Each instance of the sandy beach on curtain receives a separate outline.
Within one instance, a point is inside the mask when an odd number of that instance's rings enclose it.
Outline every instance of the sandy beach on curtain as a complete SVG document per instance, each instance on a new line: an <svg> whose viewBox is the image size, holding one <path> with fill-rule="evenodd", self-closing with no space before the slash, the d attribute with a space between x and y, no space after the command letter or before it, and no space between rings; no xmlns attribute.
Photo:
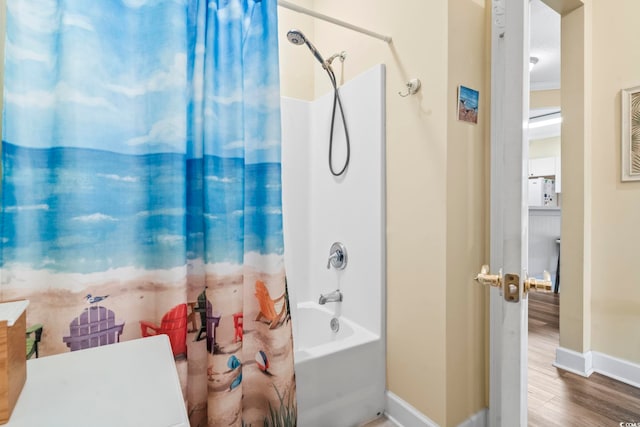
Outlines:
<svg viewBox="0 0 640 427"><path fill-rule="evenodd" d="M288 324L270 330L267 323L255 320L259 311L259 303L254 295L256 279L264 281L273 299L281 296L280 284L284 282L284 271L280 265L265 274L245 264L243 277L241 270L225 267L220 269L223 274L215 274L215 268L206 268L207 297L221 317L216 333L219 352L213 355L206 352L205 341L194 342L201 324L198 313L188 319L187 350L190 368L185 358L177 358L176 363L185 396L189 401L190 412L204 416L203 390L209 390L209 408L224 417L229 425L241 425L234 403L244 395L244 419L248 424L262 425L262 417L268 404L262 394L274 395L274 385L281 394L292 389L293 377L290 368L293 363L293 351ZM196 301L204 286L202 277L189 276L188 287L186 266L177 269L158 271L146 271L127 268L86 275L54 273L43 271L12 271L13 276L3 275L2 300L26 298L30 303L27 313L27 326L43 323L44 331L40 347L40 357L70 351L62 339L69 334L69 323L91 305L85 299L85 295L108 296L99 304L114 312L117 323L125 323L120 341L141 338L140 321L145 320L159 325L163 315L177 304ZM239 371L227 368L227 361L234 353L242 363L243 384L252 384L251 387L229 389ZM244 310L244 339L242 343L235 341L233 314ZM257 367L255 356L261 350L266 353L271 367L265 373ZM190 388L188 396L186 382L200 385ZM270 404L280 406L276 399ZM203 419L194 423L203 425Z"/></svg>

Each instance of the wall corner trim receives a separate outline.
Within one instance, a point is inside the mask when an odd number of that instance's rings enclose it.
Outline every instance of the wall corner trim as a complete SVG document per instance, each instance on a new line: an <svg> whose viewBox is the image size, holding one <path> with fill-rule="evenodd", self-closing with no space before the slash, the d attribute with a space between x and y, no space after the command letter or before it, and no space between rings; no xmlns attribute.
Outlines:
<svg viewBox="0 0 640 427"><path fill-rule="evenodd" d="M437 423L430 419L400 397L387 390L385 393L386 397L385 413L388 419L399 426L406 427L439 427Z"/></svg>
<svg viewBox="0 0 640 427"><path fill-rule="evenodd" d="M579 353L575 351L561 347L556 348L556 358L552 365L558 368L565 370L584 377L589 377L594 372L593 368L592 353L591 351L583 353Z"/></svg>

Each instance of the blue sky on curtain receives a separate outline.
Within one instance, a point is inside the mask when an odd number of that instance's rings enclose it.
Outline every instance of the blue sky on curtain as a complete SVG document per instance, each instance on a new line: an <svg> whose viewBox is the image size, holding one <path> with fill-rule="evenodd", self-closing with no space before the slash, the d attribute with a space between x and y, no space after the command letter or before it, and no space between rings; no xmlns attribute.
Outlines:
<svg viewBox="0 0 640 427"><path fill-rule="evenodd" d="M271 405L288 414L295 409L291 333L284 280L280 170L280 124L275 1L116 0L90 3L80 0L8 0L3 122L2 245L1 299L27 297L32 301L27 322L45 325L41 348L44 355L73 351L90 346L74 329L74 322L91 322L95 315L108 320L107 343L161 333L169 335L194 426L223 422L262 423ZM180 330L164 327L177 318ZM285 396L283 408L277 394Z"/></svg>

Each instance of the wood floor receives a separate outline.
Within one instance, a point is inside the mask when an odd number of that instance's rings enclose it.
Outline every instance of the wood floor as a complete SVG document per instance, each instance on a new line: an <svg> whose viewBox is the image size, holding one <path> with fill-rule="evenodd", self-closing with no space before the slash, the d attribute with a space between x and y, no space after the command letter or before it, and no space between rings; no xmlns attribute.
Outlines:
<svg viewBox="0 0 640 427"><path fill-rule="evenodd" d="M555 350L559 343L559 294L529 293L529 339L528 414L529 426L534 427L573 426L616 427L624 423L637 423L640 427L640 389L625 384L596 373L586 378L558 369L552 366L555 355Z"/></svg>
<svg viewBox="0 0 640 427"><path fill-rule="evenodd" d="M559 344L559 294L544 294L531 292L529 296L528 407L528 427L613 427L640 424L640 389L625 384L596 373L586 378L553 367L555 351ZM391 427L396 426L390 421L382 417L365 427Z"/></svg>

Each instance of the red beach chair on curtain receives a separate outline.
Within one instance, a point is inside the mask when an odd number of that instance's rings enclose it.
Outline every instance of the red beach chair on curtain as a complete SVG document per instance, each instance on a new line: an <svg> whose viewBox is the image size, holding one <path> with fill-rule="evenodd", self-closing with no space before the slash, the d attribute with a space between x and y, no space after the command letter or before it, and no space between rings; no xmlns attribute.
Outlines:
<svg viewBox="0 0 640 427"><path fill-rule="evenodd" d="M187 332L187 305L184 303L174 307L163 316L160 327L148 321L140 321L142 337L146 337L163 334L168 335L174 357L187 354L186 338Z"/></svg>

